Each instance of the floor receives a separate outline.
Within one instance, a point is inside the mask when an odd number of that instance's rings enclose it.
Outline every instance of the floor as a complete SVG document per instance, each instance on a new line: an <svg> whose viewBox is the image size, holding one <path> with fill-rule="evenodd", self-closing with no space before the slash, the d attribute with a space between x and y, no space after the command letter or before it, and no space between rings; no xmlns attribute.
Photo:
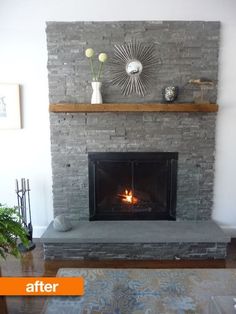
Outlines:
<svg viewBox="0 0 236 314"><path fill-rule="evenodd" d="M209 260L203 261L130 261L118 261L114 262L110 261L43 261L43 251L41 243L36 243L36 249L23 255L21 259L16 259L12 257L8 257L6 261L1 261L1 268L2 276L55 276L59 268L64 267L94 267L123 268L153 268L151 269L169 268L236 268L236 238L234 238L229 245L226 261L213 261ZM46 299L43 297L7 297L7 308L9 314L40 314ZM0 313L4 312L0 309Z"/></svg>

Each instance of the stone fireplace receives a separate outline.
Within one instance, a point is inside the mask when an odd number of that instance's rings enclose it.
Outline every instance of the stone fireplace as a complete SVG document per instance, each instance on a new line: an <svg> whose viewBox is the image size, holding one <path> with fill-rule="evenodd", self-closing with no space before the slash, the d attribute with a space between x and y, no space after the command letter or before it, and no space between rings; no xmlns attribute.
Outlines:
<svg viewBox="0 0 236 314"><path fill-rule="evenodd" d="M66 235L58 235L51 229L43 236L46 258L135 258L148 259L159 258L173 259L179 250L183 252L182 256L190 258L224 258L228 239L220 235L220 229L210 223L213 201L215 135L216 112L185 112L50 112L54 215L65 214L73 221L79 223L78 234ZM185 83L194 78L207 77L215 82L207 96L211 103L216 102L217 88L219 31L220 24L216 22L162 22L151 21L147 22L76 22L70 23L50 22L47 26L49 85L50 103L73 103L90 102L91 92L87 65L83 51L90 46L112 55L113 44L134 38L156 44L162 60L162 67L156 75L156 84L145 97L123 96L118 88L109 84L110 70L108 65L104 75L103 96L105 102L116 103L137 103L161 102L161 88L168 84L181 86L178 102L191 103L199 90ZM140 240L126 233L127 228L133 231L140 227L146 235ZM134 221L147 219L161 220L163 224L155 225L156 221L138 224ZM171 231L176 237L162 238L164 229ZM118 231L112 237L112 230L119 230L120 235L125 234L126 238L117 238ZM204 233L212 229L212 236L204 238ZM113 176L124 182L120 185L112 180ZM133 202L132 206L123 202L128 197ZM129 175L122 175L121 164ZM182 236L183 228L186 228L186 238ZM147 161L153 165L146 170ZM105 188L109 190L108 196L104 196ZM118 220L114 222L109 221L104 225L103 220ZM133 220L122 224L119 220ZM162 196L158 195L157 190L162 191ZM163 233L155 236L156 231ZM147 176L150 181L146 183ZM111 173L106 172L110 168ZM159 176L161 180L155 180Z"/></svg>
<svg viewBox="0 0 236 314"><path fill-rule="evenodd" d="M88 153L129 152L178 152L178 179L176 209L176 220L207 220L211 218L214 172L215 126L216 112L131 112L115 113L111 112L93 113L61 113L51 112L50 117L53 184L54 216L65 213L75 220L89 220L88 157ZM217 96L219 34L220 22L163 21L129 21L124 22L47 22L48 65L49 89L50 103L89 103L91 98L90 76L88 61L84 55L86 47L93 47L97 51L105 50L112 59L113 51L113 45L134 39L146 43L154 43L156 48L156 54L163 61L154 78L155 84L144 97L134 95L124 96L119 88L110 84L112 67L108 63L105 67L103 88L102 92L105 103L138 103L161 102L162 96L162 87L168 85L179 85L180 91L177 102L192 102L200 89L186 83L193 78L206 77L214 81L214 85L208 91L208 100L215 104Z"/></svg>

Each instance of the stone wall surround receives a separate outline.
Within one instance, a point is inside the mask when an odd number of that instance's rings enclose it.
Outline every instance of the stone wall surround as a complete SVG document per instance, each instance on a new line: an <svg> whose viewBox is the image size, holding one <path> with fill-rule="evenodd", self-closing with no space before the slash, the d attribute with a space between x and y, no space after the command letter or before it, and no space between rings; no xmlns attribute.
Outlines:
<svg viewBox="0 0 236 314"><path fill-rule="evenodd" d="M178 171L177 220L206 220L211 218L213 191L215 128L216 113L168 113L158 112L151 113L50 113L52 165L53 177L54 216L65 212L77 220L88 220L89 215L88 202L88 167L87 152L137 152L148 151L179 152ZM216 103L217 89L219 34L220 22L186 21L135 21L133 22L48 22L47 27L49 94L51 103L62 102L89 102L91 94L89 64L84 54L85 48L92 47L97 52L105 51L112 58L114 44L136 39L142 42L154 43L162 60L162 66L156 70L155 87L148 94L141 98L134 95L124 97L121 93L119 88L110 84L111 76L109 62L105 67L103 82L103 97L105 102L153 102L162 100L161 91L162 87L170 84L181 86L178 102L191 102L199 89L185 83L192 78L206 77L214 80L215 84L208 94L210 100Z"/></svg>
<svg viewBox="0 0 236 314"><path fill-rule="evenodd" d="M162 98L162 90L163 86L176 85L180 87L178 102L192 102L195 96L200 94L199 87L194 86L186 83L191 79L206 78L213 80L215 84L208 92L207 97L212 103L216 103L217 95L218 67L219 39L220 22L190 21L115 21L111 22L48 22L46 30L47 36L49 92L50 103L67 102L89 103L91 99L91 74L87 59L84 55L85 48L92 47L97 54L104 51L110 57L104 68L103 85L103 101L107 103L148 102L160 102ZM156 54L161 60L161 65L156 67L156 72L153 76L153 86L143 98L135 95L125 96L120 93L120 88L111 84L111 68L110 62L114 53L113 45L131 41L132 39L149 44L155 44Z"/></svg>
<svg viewBox="0 0 236 314"><path fill-rule="evenodd" d="M63 213L70 214L73 219L84 220L89 220L88 193L88 152L141 152L145 151L179 152L178 169L177 207L176 212L178 220L205 220L210 219L212 206L213 190L215 131L215 113L109 113L91 113L87 114L79 113L70 114L64 113L50 113L53 180L54 210L55 215Z"/></svg>

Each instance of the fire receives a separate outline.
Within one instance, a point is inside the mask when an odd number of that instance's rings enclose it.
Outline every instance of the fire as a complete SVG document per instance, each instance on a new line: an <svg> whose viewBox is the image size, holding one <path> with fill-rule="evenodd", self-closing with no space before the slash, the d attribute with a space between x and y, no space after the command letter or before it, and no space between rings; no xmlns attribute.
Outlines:
<svg viewBox="0 0 236 314"><path fill-rule="evenodd" d="M129 191L126 189L124 194L119 194L120 198L121 197L123 202L131 204L137 204L138 200L133 194L132 190Z"/></svg>

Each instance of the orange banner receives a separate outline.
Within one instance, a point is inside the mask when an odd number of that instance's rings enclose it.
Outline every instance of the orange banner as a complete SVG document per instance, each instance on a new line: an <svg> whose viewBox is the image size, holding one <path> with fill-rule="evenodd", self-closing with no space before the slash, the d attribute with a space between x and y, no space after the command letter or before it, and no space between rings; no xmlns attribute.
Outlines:
<svg viewBox="0 0 236 314"><path fill-rule="evenodd" d="M84 279L80 277L18 277L0 277L0 295L5 296L31 296L51 296L55 295L66 296L66 295L70 296L83 295L84 293Z"/></svg>

